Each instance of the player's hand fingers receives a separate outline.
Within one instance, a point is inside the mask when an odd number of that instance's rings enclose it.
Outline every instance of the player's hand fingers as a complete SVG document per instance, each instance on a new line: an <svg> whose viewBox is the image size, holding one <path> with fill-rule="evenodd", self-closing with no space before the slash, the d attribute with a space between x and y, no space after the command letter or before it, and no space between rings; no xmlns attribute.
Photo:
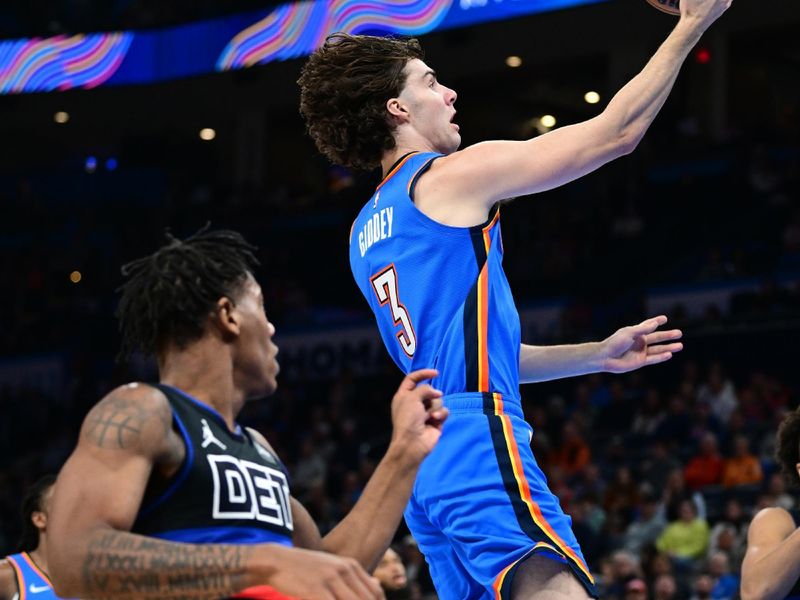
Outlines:
<svg viewBox="0 0 800 600"><path fill-rule="evenodd" d="M354 562L351 571L351 575L366 595L364 597L369 600L378 600L384 598L383 591L378 580L367 573L359 564Z"/></svg>
<svg viewBox="0 0 800 600"><path fill-rule="evenodd" d="M652 333L659 327L664 325L667 321L667 317L663 315L659 315L659 316L648 319L637 325L631 327L630 331L634 336L645 335Z"/></svg>
<svg viewBox="0 0 800 600"><path fill-rule="evenodd" d="M442 428L444 423L449 415L449 410L444 407L440 409L433 411L429 413L429 417L426 421L426 425L428 425L440 429Z"/></svg>
<svg viewBox="0 0 800 600"><path fill-rule="evenodd" d="M675 329L674 330L660 331L656 331L645 336L645 340L647 344L656 344L668 341L680 339L683 335L681 330Z"/></svg>
<svg viewBox="0 0 800 600"><path fill-rule="evenodd" d="M420 369L407 374L400 385L400 389L413 390L416 386L416 385L422 381L432 379L438 375L438 371L434 369Z"/></svg>
<svg viewBox="0 0 800 600"><path fill-rule="evenodd" d="M657 354L648 354L645 358L645 365L647 366L664 362L668 360L672 357L672 352L662 352Z"/></svg>
<svg viewBox="0 0 800 600"><path fill-rule="evenodd" d="M330 582L330 588L337 600L349 600L353 599L364 600L374 600L374 595L364 581L348 568L345 572L340 573L340 577L335 579Z"/></svg>
<svg viewBox="0 0 800 600"><path fill-rule="evenodd" d="M442 397L442 392L439 390L427 384L423 384L413 390L413 397L417 398L423 402L426 406L429 406L431 401Z"/></svg>
<svg viewBox="0 0 800 600"><path fill-rule="evenodd" d="M683 349L683 343L674 343L672 344L665 344L653 346L648 346L647 351L647 355L654 355L666 352L670 353L674 353L679 352Z"/></svg>

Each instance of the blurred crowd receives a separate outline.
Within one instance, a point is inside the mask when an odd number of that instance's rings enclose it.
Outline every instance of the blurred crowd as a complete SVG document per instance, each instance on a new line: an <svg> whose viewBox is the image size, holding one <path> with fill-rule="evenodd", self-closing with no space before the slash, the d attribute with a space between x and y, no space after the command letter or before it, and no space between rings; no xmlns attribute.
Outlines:
<svg viewBox="0 0 800 600"><path fill-rule="evenodd" d="M643 318L645 290L659 286L687 286L699 292L742 281L754 284L734 294L726 307L675 305L669 312L672 324L685 329L687 350L665 366L623 376L595 376L523 388L525 414L534 428L533 449L572 524L605 599L736 598L748 523L759 507L777 505L796 511L796 497L786 489L772 457L777 422L800 401L790 348L800 327L800 147L784 140L770 143L740 142L681 154L681 140L671 142L675 160L653 155L658 137L627 161L532 201L521 199L503 209L505 265L520 307L542 298L566 298L559 325L532 343L576 342L599 338ZM313 330L370 322L365 303L349 280L345 237L353 215L375 185L376 175L356 176L340 168L320 169L319 177L258 190L233 189L202 175L156 177L122 159L117 173L75 174L77 178L96 177L81 201L65 201L43 185L43 173L8 180L1 186L0 269L5 285L0 310L0 555L14 550L19 528L17 509L25 488L43 473L57 471L74 444L80 422L90 406L120 382L155 377L151 364L138 358L124 365L113 361L118 343L114 315L120 265L159 246L165 226L185 236L206 223L235 228L259 246L267 313L281 330ZM400 376L388 360L379 374L365 377L346 371L329 381L284 381L275 397L246 405L240 420L262 431L291 469L293 490L325 532L353 506L389 439L389 402ZM398 598L434 597L424 561L406 531L399 531L396 555L406 563L407 582L391 593ZM49 388L34 379L12 384L1 376L23 361L56 365L60 383ZM126 200L115 199L120 177L127 177Z"/></svg>

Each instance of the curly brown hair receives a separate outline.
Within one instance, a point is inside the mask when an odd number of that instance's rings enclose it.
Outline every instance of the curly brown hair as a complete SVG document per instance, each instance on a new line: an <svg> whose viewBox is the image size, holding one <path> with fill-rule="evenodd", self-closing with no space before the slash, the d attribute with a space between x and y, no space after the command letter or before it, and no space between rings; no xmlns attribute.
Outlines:
<svg viewBox="0 0 800 600"><path fill-rule="evenodd" d="M800 463L800 410L796 410L789 413L782 421L778 429L775 456L781 467L782 472L787 481L793 485L800 485L800 475L798 475L797 464Z"/></svg>
<svg viewBox="0 0 800 600"><path fill-rule="evenodd" d="M337 33L328 37L324 45L313 53L303 67L298 82L301 90L300 111L306 122L308 131L320 152L335 163L354 168L367 169L379 166L383 152L395 148L393 129L385 105L389 99L398 95L405 84L405 66L410 60L423 58L423 52L418 40L411 38L393 38Z"/></svg>

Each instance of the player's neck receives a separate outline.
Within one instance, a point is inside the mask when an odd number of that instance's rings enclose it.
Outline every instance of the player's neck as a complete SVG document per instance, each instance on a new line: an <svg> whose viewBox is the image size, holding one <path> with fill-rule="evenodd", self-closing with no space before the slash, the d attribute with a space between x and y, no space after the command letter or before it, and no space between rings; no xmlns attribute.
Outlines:
<svg viewBox="0 0 800 600"><path fill-rule="evenodd" d="M31 551L28 553L35 565L49 577L49 571L46 556L46 540L44 534L40 533L39 544L36 549Z"/></svg>
<svg viewBox="0 0 800 600"><path fill-rule="evenodd" d="M395 140L397 145L392 150L385 152L381 160L382 176L385 177L394 164L402 157L407 154L413 152L431 152L435 151L432 144L427 140L412 130L406 130L399 132Z"/></svg>
<svg viewBox="0 0 800 600"><path fill-rule="evenodd" d="M227 354L227 347L221 347L217 344L206 343L201 340L180 351L169 351L164 353L159 362L160 382L178 389L216 410L224 419L230 430L235 430L235 418L244 403L245 397L244 391L237 386L232 361Z"/></svg>

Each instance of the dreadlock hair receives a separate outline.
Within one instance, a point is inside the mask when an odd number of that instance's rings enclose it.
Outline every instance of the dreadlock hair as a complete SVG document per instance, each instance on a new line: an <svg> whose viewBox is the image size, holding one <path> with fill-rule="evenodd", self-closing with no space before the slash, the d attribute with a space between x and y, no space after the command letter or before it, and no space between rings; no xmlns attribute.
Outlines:
<svg viewBox="0 0 800 600"><path fill-rule="evenodd" d="M21 508L22 524L22 532L18 545L19 551L34 551L39 545L39 531L32 521L32 516L34 512L39 512L44 511L44 497L48 491L56 483L56 476L51 473L42 477L34 483L29 489L22 502Z"/></svg>
<svg viewBox="0 0 800 600"><path fill-rule="evenodd" d="M177 239L166 230L167 243L151 255L132 261L122 267L122 275L128 279L117 291L122 293L117 312L122 340L122 345L118 360L127 358L135 351L158 355L170 344L182 349L202 336L206 320L221 297L233 298L239 288L260 263L255 256L257 248L246 241L241 234L228 230L210 231L208 225L185 240Z"/></svg>
<svg viewBox="0 0 800 600"><path fill-rule="evenodd" d="M800 409L788 413L780 424L778 429L775 456L781 467L781 470L788 483L795 486L800 484L800 476L797 471L797 464L800 463Z"/></svg>
<svg viewBox="0 0 800 600"><path fill-rule="evenodd" d="M423 59L423 50L416 39L409 39L337 33L328 37L324 45L313 53L302 68L298 82L301 91L300 111L306 122L308 132L321 152L334 163L360 169L368 169L379 166L383 152L393 149L396 145L393 135L394 127L390 121L386 106L388 100L399 95L406 81L405 66L411 59Z"/></svg>

